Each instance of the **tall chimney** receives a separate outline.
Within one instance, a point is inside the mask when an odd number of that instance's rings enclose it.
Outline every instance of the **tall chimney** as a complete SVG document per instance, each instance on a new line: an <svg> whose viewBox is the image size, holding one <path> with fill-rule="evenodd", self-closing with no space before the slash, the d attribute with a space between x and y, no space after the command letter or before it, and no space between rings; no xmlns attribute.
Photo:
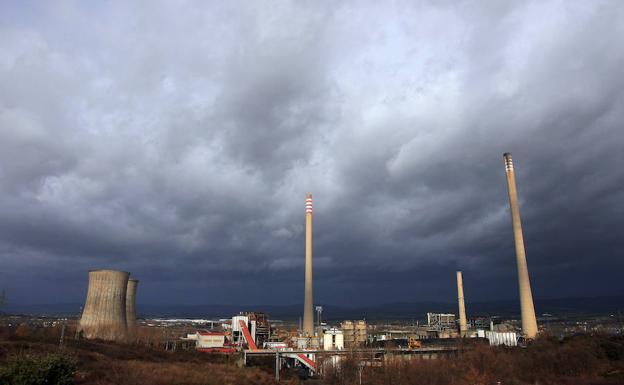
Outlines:
<svg viewBox="0 0 624 385"><path fill-rule="evenodd" d="M519 285L522 323L522 331L525 337L531 339L536 337L538 331L532 295L524 246L517 192L512 157L510 153L504 153L504 159L512 220L515 244L517 268Z"/></svg>
<svg viewBox="0 0 624 385"><path fill-rule="evenodd" d="M305 209L306 215L305 253L305 299L304 306L303 329L303 334L309 336L314 336L314 317L313 300L312 277L312 194L308 193L306 197Z"/></svg>
<svg viewBox="0 0 624 385"><path fill-rule="evenodd" d="M465 307L463 286L462 271L456 271L457 282L458 298L459 316L460 336L465 338L467 330L467 321Z"/></svg>

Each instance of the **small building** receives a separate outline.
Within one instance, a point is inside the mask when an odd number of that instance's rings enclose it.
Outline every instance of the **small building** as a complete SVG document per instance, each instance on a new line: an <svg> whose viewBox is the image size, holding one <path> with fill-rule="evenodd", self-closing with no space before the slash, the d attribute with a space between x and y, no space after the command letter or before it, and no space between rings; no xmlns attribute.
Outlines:
<svg viewBox="0 0 624 385"><path fill-rule="evenodd" d="M195 341L195 348L199 350L206 349L216 349L223 348L226 344L226 338L225 333L221 332L211 331L198 331L198 332L189 334L181 340L191 341Z"/></svg>
<svg viewBox="0 0 624 385"><path fill-rule="evenodd" d="M225 342L225 334L220 332L215 332L212 331L208 332L198 332L197 345L195 346L199 349L206 348L220 348L224 346Z"/></svg>
<svg viewBox="0 0 624 385"><path fill-rule="evenodd" d="M334 328L326 329L323 336L323 350L344 350L344 336L342 330Z"/></svg>

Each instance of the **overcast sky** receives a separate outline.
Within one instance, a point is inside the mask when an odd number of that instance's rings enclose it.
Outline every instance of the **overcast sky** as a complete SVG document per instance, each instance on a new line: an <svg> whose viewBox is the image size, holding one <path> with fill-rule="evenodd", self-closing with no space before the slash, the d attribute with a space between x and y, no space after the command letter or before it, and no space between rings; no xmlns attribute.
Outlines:
<svg viewBox="0 0 624 385"><path fill-rule="evenodd" d="M441 1L159 2L5 1L0 2L0 285L13 303L78 303L85 300L88 269L111 268L128 271L140 281L138 303L286 304L303 302L304 252L304 202L306 191L314 194L314 247L315 303L356 304L402 301L454 301L456 269L463 270L467 301L518 298L515 258L502 153L509 151L514 155L529 268L535 298L624 294L624 2L614 1Z"/></svg>

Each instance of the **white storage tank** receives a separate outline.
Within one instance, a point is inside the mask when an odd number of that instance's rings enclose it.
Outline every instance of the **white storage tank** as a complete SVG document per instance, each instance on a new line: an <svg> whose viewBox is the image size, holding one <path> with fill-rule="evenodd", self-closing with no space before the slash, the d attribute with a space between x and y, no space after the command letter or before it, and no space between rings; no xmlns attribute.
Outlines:
<svg viewBox="0 0 624 385"><path fill-rule="evenodd" d="M485 331L485 337L488 339L491 346L497 346L501 345L512 346L518 346L518 338L517 333L513 332L505 332Z"/></svg>

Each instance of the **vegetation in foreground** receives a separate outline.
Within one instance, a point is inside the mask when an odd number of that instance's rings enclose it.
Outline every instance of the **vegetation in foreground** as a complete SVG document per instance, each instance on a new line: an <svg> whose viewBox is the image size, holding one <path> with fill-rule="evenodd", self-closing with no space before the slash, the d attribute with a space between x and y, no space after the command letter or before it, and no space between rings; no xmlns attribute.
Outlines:
<svg viewBox="0 0 624 385"><path fill-rule="evenodd" d="M386 363L380 367L358 367L356 358L345 360L340 368L327 370L323 379L324 385L391 385L413 384L418 385L615 385L624 384L624 336L604 336L578 335L561 340L545 336L537 339L526 348L492 347L469 340L457 357L428 360L396 361Z"/></svg>
<svg viewBox="0 0 624 385"><path fill-rule="evenodd" d="M548 337L541 337L526 348L493 348L470 340L456 357L427 360L395 361L378 362L378 366L360 366L358 357L354 356L344 359L339 367L325 367L323 376L310 382L325 385L400 385L404 384L425 385L548 385L609 385L624 384L624 337L618 336L580 335L560 340ZM186 351L166 352L139 345L122 345L100 342L68 340L62 350L58 346L58 339L35 335L0 335L0 384L24 385L29 384L159 385L172 384L274 384L273 369L270 361L259 367L240 368L237 357L219 356ZM283 373L281 384L300 384L296 377Z"/></svg>
<svg viewBox="0 0 624 385"><path fill-rule="evenodd" d="M273 372L256 368L240 368L235 358L224 356L217 356L189 351L167 352L140 345L125 345L96 341L76 340L70 339L65 341L63 348L59 348L59 340L36 333L25 335L0 333L0 385L37 385L41 384L82 385L162 385L177 384L194 385L275 384Z"/></svg>

